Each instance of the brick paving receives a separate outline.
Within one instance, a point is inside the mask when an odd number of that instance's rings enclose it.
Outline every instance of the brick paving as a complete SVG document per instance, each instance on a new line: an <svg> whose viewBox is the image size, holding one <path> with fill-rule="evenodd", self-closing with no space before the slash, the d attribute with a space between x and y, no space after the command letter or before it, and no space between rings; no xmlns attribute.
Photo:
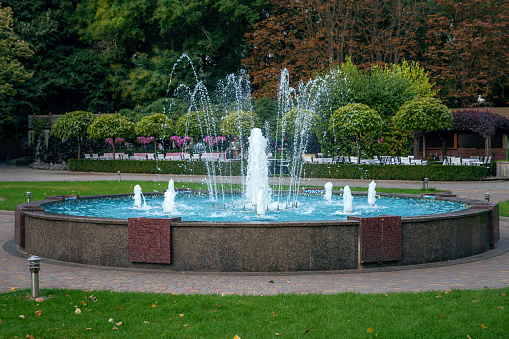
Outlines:
<svg viewBox="0 0 509 339"><path fill-rule="evenodd" d="M446 262L394 268L325 272L273 273L220 273L174 272L159 270L148 270L102 267L67 263L43 259L40 275L40 288L64 288L94 290L133 291L182 294L202 293L207 294L242 294L265 295L283 293L294 293L298 294L315 293L328 294L349 291L364 293L380 293L405 291L412 292L431 290L494 288L509 286L509 218L501 218L501 239L495 249L477 256ZM0 292L9 291L13 288L26 289L30 287L30 275L27 265L28 254L19 252L13 242L14 224L14 212L0 211ZM29 170L21 171L16 170L10 171L0 168L0 181L37 180L99 180L116 180L116 176L95 174L79 174L66 172L52 173ZM433 186L439 189L451 189L458 195L481 200L485 191L496 192L492 201L503 201L509 199L509 184L505 182L491 182L489 183L439 183ZM418 188L419 182L388 181L379 186ZM132 176L141 180L152 180L142 176ZM343 181L346 182L357 182L361 187L366 181L358 181ZM201 179L188 177L187 180L199 181ZM28 173L30 179L24 179L24 173ZM335 185L340 186L339 180Z"/></svg>

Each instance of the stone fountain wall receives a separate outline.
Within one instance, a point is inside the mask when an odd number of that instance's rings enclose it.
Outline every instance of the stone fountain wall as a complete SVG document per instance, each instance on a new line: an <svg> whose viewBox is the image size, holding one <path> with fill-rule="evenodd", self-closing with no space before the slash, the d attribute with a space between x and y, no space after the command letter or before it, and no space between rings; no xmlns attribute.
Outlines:
<svg viewBox="0 0 509 339"><path fill-rule="evenodd" d="M470 209L444 214L414 217L395 217L355 218L351 220L302 222L223 222L193 222L174 219L150 219L146 218L120 219L77 217L47 213L40 207L44 201L19 205L16 210L15 237L16 244L25 251L46 258L94 265L193 271L236 271L259 272L290 271L322 271L410 265L452 260L482 253L491 250L499 239L498 204L483 203L449 198L471 204ZM381 228L393 232L389 238L384 230L382 237L376 230Z"/></svg>

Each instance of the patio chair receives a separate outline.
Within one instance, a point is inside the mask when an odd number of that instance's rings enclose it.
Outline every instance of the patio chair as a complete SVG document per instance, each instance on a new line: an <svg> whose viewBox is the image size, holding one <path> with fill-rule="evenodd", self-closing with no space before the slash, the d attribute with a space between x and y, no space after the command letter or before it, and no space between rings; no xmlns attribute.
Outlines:
<svg viewBox="0 0 509 339"><path fill-rule="evenodd" d="M89 154L84 154L85 158L85 159L89 159L90 160L91 159L91 155Z"/></svg>

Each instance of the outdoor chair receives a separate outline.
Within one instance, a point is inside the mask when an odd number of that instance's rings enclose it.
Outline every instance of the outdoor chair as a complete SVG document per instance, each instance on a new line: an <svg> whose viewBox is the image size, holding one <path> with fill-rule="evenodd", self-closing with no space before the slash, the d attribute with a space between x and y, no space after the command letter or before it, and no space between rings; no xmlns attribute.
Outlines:
<svg viewBox="0 0 509 339"><path fill-rule="evenodd" d="M84 154L85 158L85 159L89 159L90 160L91 159L91 155L89 154Z"/></svg>
<svg viewBox="0 0 509 339"><path fill-rule="evenodd" d="M92 154L92 159L95 160L99 160L99 155L97 154Z"/></svg>

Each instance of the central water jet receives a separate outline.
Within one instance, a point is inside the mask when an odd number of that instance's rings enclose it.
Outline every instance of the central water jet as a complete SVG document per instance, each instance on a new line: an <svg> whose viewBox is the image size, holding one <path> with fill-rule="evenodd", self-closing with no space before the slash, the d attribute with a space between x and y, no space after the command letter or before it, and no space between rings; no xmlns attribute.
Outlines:
<svg viewBox="0 0 509 339"><path fill-rule="evenodd" d="M251 203L255 208L256 206L257 215L264 216L265 212L271 201L271 189L269 185L268 172L268 158L266 153L267 143L266 139L259 128L253 128L249 137L249 153L246 178L246 186L245 197L248 203Z"/></svg>

